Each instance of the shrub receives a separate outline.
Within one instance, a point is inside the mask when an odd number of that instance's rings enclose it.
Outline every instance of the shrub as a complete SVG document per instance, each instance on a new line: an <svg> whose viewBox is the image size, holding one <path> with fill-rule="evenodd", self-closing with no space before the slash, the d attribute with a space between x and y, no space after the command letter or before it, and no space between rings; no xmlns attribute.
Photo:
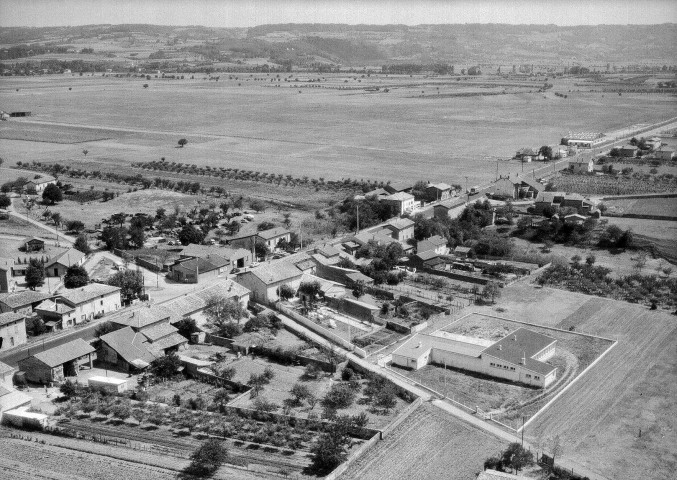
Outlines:
<svg viewBox="0 0 677 480"><path fill-rule="evenodd" d="M338 409L350 407L355 399L355 392L347 385L342 385L335 384L331 388L322 401L322 405L326 408Z"/></svg>

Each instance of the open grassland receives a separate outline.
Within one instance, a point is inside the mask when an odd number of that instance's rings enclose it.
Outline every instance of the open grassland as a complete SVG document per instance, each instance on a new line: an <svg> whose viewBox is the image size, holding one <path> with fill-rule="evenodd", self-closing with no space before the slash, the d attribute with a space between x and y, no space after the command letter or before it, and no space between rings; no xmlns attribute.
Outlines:
<svg viewBox="0 0 677 480"><path fill-rule="evenodd" d="M627 199L609 200L604 202L614 214L623 215L623 214L677 217L677 198L644 198L642 199Z"/></svg>
<svg viewBox="0 0 677 480"><path fill-rule="evenodd" d="M677 396L677 385L674 380L677 366L677 327L673 316L622 302L590 297L578 310L560 322L561 328L574 325L579 329L601 335L617 337L619 342L603 359L527 427L526 434L533 439L544 439L558 435L562 438L565 455L610 478L647 478L656 479L671 478L677 466L677 456L674 445L677 417L674 400Z"/></svg>
<svg viewBox="0 0 677 480"><path fill-rule="evenodd" d="M7 122L0 123L0 138L5 139L64 144L71 144L96 141L112 138L116 133L103 129L97 129L77 127L71 127L67 129L54 128L53 126L46 124L36 124L13 122Z"/></svg>
<svg viewBox="0 0 677 480"><path fill-rule="evenodd" d="M341 477L350 480L414 480L433 479L466 480L475 476L482 468L484 460L505 448L505 442L428 404L424 403L401 424L382 441L378 443L363 456L355 461Z"/></svg>
<svg viewBox="0 0 677 480"><path fill-rule="evenodd" d="M155 160L164 156L169 161L218 167L245 168L275 173L342 178L411 180L413 171L436 172L440 181L457 182L467 176L472 184L493 179L496 157L510 158L518 148L557 142L568 131L611 131L631 124L650 123L673 116L676 101L668 96L627 94L622 97L585 92L571 92L566 100L550 94L524 93L490 96L457 97L444 95L460 91L458 86L441 84L438 96L435 81L421 88L421 78L371 78L370 85L390 85L390 93L373 94L360 90L345 91L332 88L297 88L293 81L275 89L267 80L257 82L242 75L238 79L221 76L219 83L201 80L165 81L95 77L48 77L37 79L12 78L5 81L0 94L4 110L32 110L33 118L11 121L23 125L41 121L120 131L120 138L74 145L63 145L63 149L3 146L2 156L11 161L68 161L82 155L81 150L86 147L93 158L116 164ZM499 174L518 168L517 164L501 162ZM189 138L187 148L175 148L178 138ZM204 137L191 143L191 135Z"/></svg>
<svg viewBox="0 0 677 480"><path fill-rule="evenodd" d="M49 236L46 231L31 223L13 216L9 216L9 218L5 220L0 220L0 234L7 234L18 237L35 236L40 236L42 237Z"/></svg>

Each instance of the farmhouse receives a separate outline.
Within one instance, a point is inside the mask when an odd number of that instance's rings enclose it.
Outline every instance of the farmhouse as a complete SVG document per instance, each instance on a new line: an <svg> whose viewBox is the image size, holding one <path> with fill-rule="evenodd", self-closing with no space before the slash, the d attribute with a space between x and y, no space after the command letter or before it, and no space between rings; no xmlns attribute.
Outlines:
<svg viewBox="0 0 677 480"><path fill-rule="evenodd" d="M18 362L20 370L24 371L26 375L26 379L33 382L45 384L53 382L59 382L70 376L77 376L81 365L88 364L91 369L94 356L95 349L88 343L79 338L70 342L35 354Z"/></svg>
<svg viewBox="0 0 677 480"><path fill-rule="evenodd" d="M115 369L125 372L131 372L145 369L156 357L147 347L146 342L146 338L143 334L135 332L131 327L126 327L101 336L98 354L99 359Z"/></svg>
<svg viewBox="0 0 677 480"><path fill-rule="evenodd" d="M587 149L591 149L604 142L607 139L603 133L587 132L579 132L577 133L569 133L569 136L564 137L567 143L567 146L575 146L579 148Z"/></svg>
<svg viewBox="0 0 677 480"><path fill-rule="evenodd" d="M554 338L524 328L520 328L494 343L475 338L441 332L434 334L417 334L393 352L392 357L393 364L416 370L430 363L448 366L538 387L545 388L556 379L557 368L544 362L554 355L556 343Z"/></svg>
<svg viewBox="0 0 677 480"><path fill-rule="evenodd" d="M120 288L103 284L94 283L74 289L70 289L56 295L54 300L45 301L36 306L35 311L42 317L46 324L50 323L55 328L68 328L94 318L116 310L121 306Z"/></svg>
<svg viewBox="0 0 677 480"><path fill-rule="evenodd" d="M229 260L219 256L209 254L203 257L180 260L170 267L169 278L177 282L186 283L199 283L200 280L216 277L227 270L230 264Z"/></svg>
<svg viewBox="0 0 677 480"><path fill-rule="evenodd" d="M460 198L458 199L449 199L434 205L433 209L433 213L435 217L440 218L446 218L452 216L452 211L460 211L460 207L465 206L466 202Z"/></svg>
<svg viewBox="0 0 677 480"><path fill-rule="evenodd" d="M435 235L417 243L417 253L422 253L432 251L438 255L445 255L449 253L449 249L447 245L447 240L439 235Z"/></svg>
<svg viewBox="0 0 677 480"><path fill-rule="evenodd" d="M291 239L291 233L287 230L281 227L277 227L272 229L262 231L257 233L257 237L264 241L268 247L271 252L275 251L279 243L283 241L288 243Z"/></svg>
<svg viewBox="0 0 677 480"><path fill-rule="evenodd" d="M575 157L569 161L569 167L573 173L592 173L594 169L594 162L592 158Z"/></svg>
<svg viewBox="0 0 677 480"><path fill-rule="evenodd" d="M0 293L5 293L15 288L15 282L12 273L14 262L13 260L5 258L0 258Z"/></svg>
<svg viewBox="0 0 677 480"><path fill-rule="evenodd" d="M471 247L457 246L454 250L454 255L461 258L467 258L470 252L471 252Z"/></svg>
<svg viewBox="0 0 677 480"><path fill-rule="evenodd" d="M569 207L577 209L579 213L585 214L590 213L594 210L594 206L589 200L577 193L553 192L542 192L537 198L535 202L535 213L542 214L546 208L556 211L562 208Z"/></svg>
<svg viewBox="0 0 677 480"><path fill-rule="evenodd" d="M25 344L27 340L25 324L25 315L12 312L0 313L0 352L19 345Z"/></svg>
<svg viewBox="0 0 677 480"><path fill-rule="evenodd" d="M189 244L182 249L179 253L181 260L189 258L204 258L212 254L225 259L229 262L227 270L234 268L244 268L252 262L251 251L241 248L233 248L209 246L193 244Z"/></svg>
<svg viewBox="0 0 677 480"><path fill-rule="evenodd" d="M451 197L452 186L444 183L438 183L434 184L430 182L426 187L425 191L426 193L426 197L429 198L434 199L434 201L442 201L447 199Z"/></svg>
<svg viewBox="0 0 677 480"><path fill-rule="evenodd" d="M400 218L396 219L393 219L387 222L384 227L392 232L392 237L401 242L405 242L409 239L414 238L414 227L415 223L413 220L406 218Z"/></svg>
<svg viewBox="0 0 677 480"><path fill-rule="evenodd" d="M31 236L33 237L27 237L22 240L19 248L27 253L37 251L44 251L45 247L45 240L39 237Z"/></svg>
<svg viewBox="0 0 677 480"><path fill-rule="evenodd" d="M663 160L671 160L675 158L675 152L672 150L660 150L654 152L654 156L658 159Z"/></svg>
<svg viewBox="0 0 677 480"><path fill-rule="evenodd" d="M275 262L276 263L262 265L244 273L238 276L238 282L251 291L252 298L258 302L266 304L273 304L279 300L279 287L283 285L288 285L295 290L299 287L303 273L297 267L290 263L285 261Z"/></svg>
<svg viewBox="0 0 677 480"><path fill-rule="evenodd" d="M31 191L35 190L38 194L42 193L47 186L51 184L56 184L56 178L49 176L44 176L37 179L29 180L24 186L25 191Z"/></svg>
<svg viewBox="0 0 677 480"><path fill-rule="evenodd" d="M517 151L514 158L520 160L524 162L530 162L534 159L538 157L538 151L529 147L521 149Z"/></svg>
<svg viewBox="0 0 677 480"><path fill-rule="evenodd" d="M5 412L24 406L29 406L33 398L25 394L14 389L13 380L16 369L4 363L0 362L0 419L7 420L2 418Z"/></svg>
<svg viewBox="0 0 677 480"><path fill-rule="evenodd" d="M414 208L415 200L414 196L404 192L398 192L383 198L382 202L392 206L395 210L395 214L399 216L412 211Z"/></svg>
<svg viewBox="0 0 677 480"><path fill-rule="evenodd" d="M639 149L637 146L631 145L624 145L618 149L619 155L622 157L626 157L631 158L637 156Z"/></svg>
<svg viewBox="0 0 677 480"><path fill-rule="evenodd" d="M512 199L525 198L533 198L537 196L539 192L544 189L543 185L533 179L526 177L522 177L518 174L514 175L510 175L506 177L502 177L495 181L493 185L493 194L497 196L508 197Z"/></svg>
<svg viewBox="0 0 677 480"><path fill-rule="evenodd" d="M70 247L69 249L51 258L45 265L45 269L46 275L51 276L60 277L65 275L68 268L73 265L82 265L86 259L86 255L78 250Z"/></svg>
<svg viewBox="0 0 677 480"><path fill-rule="evenodd" d="M407 182L395 182L393 183L387 184L384 188L389 194L393 194L402 192L409 193L413 189L413 185L412 185Z"/></svg>
<svg viewBox="0 0 677 480"><path fill-rule="evenodd" d="M440 257L440 255L433 250L427 250L429 251L420 252L410 258L410 264L415 267L420 269L427 268L433 268L438 265L445 263Z"/></svg>
<svg viewBox="0 0 677 480"><path fill-rule="evenodd" d="M0 294L0 312L12 312L30 315L36 306L46 299L52 297L52 295L36 291L28 290L18 292Z"/></svg>

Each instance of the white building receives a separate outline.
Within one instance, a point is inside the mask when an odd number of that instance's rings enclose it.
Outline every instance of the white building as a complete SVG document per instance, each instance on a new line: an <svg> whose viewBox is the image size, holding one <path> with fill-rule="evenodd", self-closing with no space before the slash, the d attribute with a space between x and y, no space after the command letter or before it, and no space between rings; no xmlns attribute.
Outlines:
<svg viewBox="0 0 677 480"><path fill-rule="evenodd" d="M495 343L484 340L441 332L434 334L417 334L393 352L392 363L401 367L417 370L430 363L462 369L529 385L545 388L556 379L557 368L544 362L554 355L556 342L554 338L524 328L520 328Z"/></svg>
<svg viewBox="0 0 677 480"><path fill-rule="evenodd" d="M58 294L54 300L46 300L35 307L35 311L42 317L46 325L56 328L65 329L102 315L119 309L121 305L120 287L96 283L92 283L83 287L68 289Z"/></svg>

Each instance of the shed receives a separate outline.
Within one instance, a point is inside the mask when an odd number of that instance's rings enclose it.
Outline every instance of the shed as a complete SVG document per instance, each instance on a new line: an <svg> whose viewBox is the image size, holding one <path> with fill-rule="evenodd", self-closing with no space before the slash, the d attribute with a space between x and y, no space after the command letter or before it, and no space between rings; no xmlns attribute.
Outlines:
<svg viewBox="0 0 677 480"><path fill-rule="evenodd" d="M109 392L116 393L121 393L127 390L128 384L127 380L111 377L94 376L88 379L88 384L89 388L96 388L105 390Z"/></svg>
<svg viewBox="0 0 677 480"><path fill-rule="evenodd" d="M88 363L89 367L92 368L93 356L95 350L91 345L80 338L35 354L19 361L18 364L20 369L25 372L27 380L44 384L61 381L70 376L77 376L81 364Z"/></svg>

